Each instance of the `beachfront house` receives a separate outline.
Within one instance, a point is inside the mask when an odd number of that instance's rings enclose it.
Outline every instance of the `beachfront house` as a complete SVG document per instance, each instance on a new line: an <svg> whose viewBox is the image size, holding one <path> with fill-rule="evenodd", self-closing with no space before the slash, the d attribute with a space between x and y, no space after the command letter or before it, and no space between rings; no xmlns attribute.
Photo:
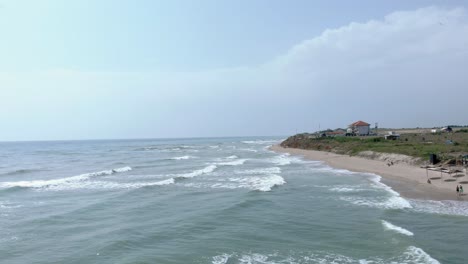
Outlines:
<svg viewBox="0 0 468 264"><path fill-rule="evenodd" d="M355 134L361 136L365 136L370 134L370 124L367 123L363 121L358 121L353 123L348 126L353 132Z"/></svg>

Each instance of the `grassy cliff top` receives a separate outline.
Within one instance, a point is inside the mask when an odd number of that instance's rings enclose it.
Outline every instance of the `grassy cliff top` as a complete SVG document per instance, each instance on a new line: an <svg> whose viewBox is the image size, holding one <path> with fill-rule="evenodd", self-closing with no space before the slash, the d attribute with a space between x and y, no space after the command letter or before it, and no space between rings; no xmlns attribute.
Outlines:
<svg viewBox="0 0 468 264"><path fill-rule="evenodd" d="M456 158L462 155L468 154L468 130L460 130L454 133L413 133L401 134L399 139L395 140L385 140L383 135L376 136L354 137L337 136L335 137L317 137L311 134L298 134L290 137L281 143L281 146L285 147L307 149L335 152L341 154L355 155L364 151L371 151L383 153L393 153L406 155L420 158L427 160L430 154L437 154L440 158L445 159Z"/></svg>

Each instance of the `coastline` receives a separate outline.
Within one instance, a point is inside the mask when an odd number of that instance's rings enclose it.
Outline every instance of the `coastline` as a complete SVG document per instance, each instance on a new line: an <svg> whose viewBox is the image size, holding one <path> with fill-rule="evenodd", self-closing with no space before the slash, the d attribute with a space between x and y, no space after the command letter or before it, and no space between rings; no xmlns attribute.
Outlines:
<svg viewBox="0 0 468 264"><path fill-rule="evenodd" d="M373 160L360 157L336 154L335 153L319 151L290 148L284 148L278 145L270 146L271 151L301 156L307 159L312 160L321 161L332 167L357 172L373 173L382 177L381 182L389 186L403 197L413 199L442 201L444 200L467 201L468 184L464 186L466 190L463 196L457 196L456 187L459 182L445 182L444 179L448 179L450 176L445 174L442 179L435 180L431 180L431 184L427 183L426 169L406 164L396 164L389 166L383 161L377 160ZM440 177L440 172L432 171L427 171L429 178L434 177Z"/></svg>

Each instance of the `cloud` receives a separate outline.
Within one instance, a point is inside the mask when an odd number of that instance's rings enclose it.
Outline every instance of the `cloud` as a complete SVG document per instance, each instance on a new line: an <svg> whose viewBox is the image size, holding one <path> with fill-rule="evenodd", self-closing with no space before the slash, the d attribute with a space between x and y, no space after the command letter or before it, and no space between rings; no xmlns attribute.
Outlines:
<svg viewBox="0 0 468 264"><path fill-rule="evenodd" d="M468 18L463 8L447 9L429 7L411 11L393 12L382 19L359 23L354 22L339 28L326 30L318 36L303 41L281 55L261 65L196 72L89 72L58 70L29 73L0 73L0 91L5 105L18 111L0 116L2 123L12 123L14 118L42 120L45 125L41 128L47 136L47 127L55 123L73 123L74 135L78 137L86 130L90 137L150 137L290 134L296 130L316 130L318 123L328 127L341 127L358 119L379 123L383 126L400 127L431 126L466 122L465 107L468 94ZM105 127L120 122L121 126L110 132ZM11 126L12 130L3 133L13 137L18 126ZM58 110L63 115L60 119L54 115ZM75 122L67 121L67 115L74 118ZM95 128L83 127L91 123ZM66 128L60 133L68 133Z"/></svg>

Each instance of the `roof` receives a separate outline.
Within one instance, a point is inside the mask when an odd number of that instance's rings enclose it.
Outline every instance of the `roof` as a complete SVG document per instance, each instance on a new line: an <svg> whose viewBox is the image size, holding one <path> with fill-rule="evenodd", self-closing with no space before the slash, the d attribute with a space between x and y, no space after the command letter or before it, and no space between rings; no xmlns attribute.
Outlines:
<svg viewBox="0 0 468 264"><path fill-rule="evenodd" d="M369 126L371 125L365 122L360 120L360 121L355 122L350 125L351 126Z"/></svg>

